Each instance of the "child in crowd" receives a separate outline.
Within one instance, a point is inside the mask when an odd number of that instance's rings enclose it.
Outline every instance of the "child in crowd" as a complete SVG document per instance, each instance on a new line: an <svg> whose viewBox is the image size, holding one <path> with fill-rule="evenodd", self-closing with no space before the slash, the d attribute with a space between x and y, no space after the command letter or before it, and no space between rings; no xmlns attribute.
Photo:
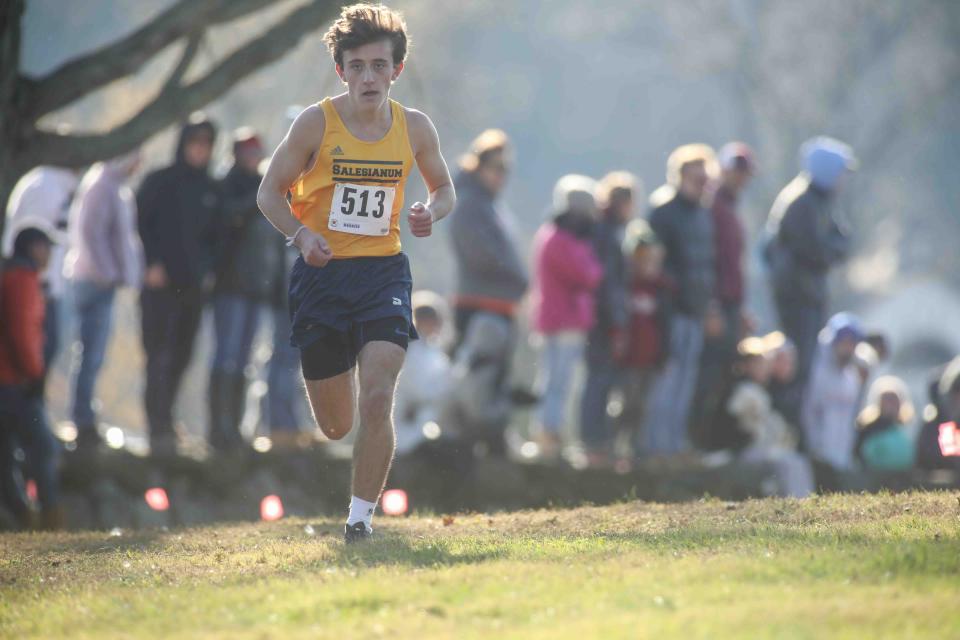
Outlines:
<svg viewBox="0 0 960 640"><path fill-rule="evenodd" d="M536 233L533 243L534 282L531 300L533 329L542 339L541 359L538 375L543 391L540 418L539 444L544 458L558 458L561 451L561 434L566 421L566 409L571 379L577 365L582 359L587 333L595 323L594 292L604 273L590 243L597 216L595 180L584 176L567 174L556 183L553 195L553 215Z"/></svg>
<svg viewBox="0 0 960 640"><path fill-rule="evenodd" d="M776 493L782 496L803 497L811 494L814 489L813 471L809 462L796 451L797 441L786 421L773 407L771 398L766 388L770 380L771 366L766 342L761 338L747 338L738 345L738 369L739 379L726 405L727 410L734 419L738 428L748 437L748 445L740 452L740 459L746 462L765 463L773 466L777 483Z"/></svg>
<svg viewBox="0 0 960 640"><path fill-rule="evenodd" d="M774 408L787 422L799 441L800 437L800 423L801 397L794 382L797 374L797 351L793 342L783 333L778 330L767 335L763 338L768 358L770 362L770 380L768 387Z"/></svg>
<svg viewBox="0 0 960 640"><path fill-rule="evenodd" d="M634 220L627 227L623 243L623 252L628 262L629 291L627 302L629 314L626 335L614 339L625 343L622 347L614 350L622 371L623 408L618 423L618 431L628 436L635 455L641 454L639 434L643 421L649 390L657 370L665 361L669 336L670 308L670 286L662 271L665 250L646 220Z"/></svg>
<svg viewBox="0 0 960 640"><path fill-rule="evenodd" d="M25 529L39 525L51 530L64 527L64 512L60 503L58 469L58 444L49 427L44 400L43 385L46 373L44 320L46 311L41 276L50 262L54 245L61 236L45 218L23 216L12 222L13 250L0 277L0 502L10 510ZM24 491L24 478L32 478L36 484L41 513L38 521ZM18 447L25 453L25 460L19 460L16 454Z"/></svg>
<svg viewBox="0 0 960 640"><path fill-rule="evenodd" d="M825 466L824 471L851 471L855 465L856 421L865 375L862 362L855 357L857 346L865 339L858 320L849 314L842 313L834 316L820 334L818 351L814 361L811 378L805 392L801 416L805 448L813 460Z"/></svg>
<svg viewBox="0 0 960 640"><path fill-rule="evenodd" d="M395 403L396 451L399 457L413 452L425 440L438 438L441 434L438 422L440 413L449 393L451 381L451 365L444 348L448 311L443 299L434 292L423 290L414 293L412 297L412 309L413 321L421 339L409 343L403 371L398 380Z"/></svg>
<svg viewBox="0 0 960 640"><path fill-rule="evenodd" d="M906 427L913 420L914 412L906 384L899 378L892 376L885 376L876 380L871 387L867 399L867 404L858 419L859 428L856 446L857 457L866 468L884 471L894 471L910 469L913 465L915 450L914 442Z"/></svg>

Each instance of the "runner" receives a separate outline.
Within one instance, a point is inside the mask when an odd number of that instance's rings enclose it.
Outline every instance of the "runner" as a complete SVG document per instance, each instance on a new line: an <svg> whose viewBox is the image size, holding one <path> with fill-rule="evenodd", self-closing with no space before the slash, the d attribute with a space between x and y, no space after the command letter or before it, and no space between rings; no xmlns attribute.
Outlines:
<svg viewBox="0 0 960 640"><path fill-rule="evenodd" d="M448 215L456 196L434 127L428 116L389 99L389 89L403 70L407 46L406 27L400 14L381 5L360 4L346 7L324 37L347 92L307 108L296 119L271 160L257 199L264 214L302 253L291 271L290 296L293 344L300 348L302 369L308 396L319 428L331 439L342 439L353 427L355 407L359 406L359 429L354 447L352 495L344 538L349 543L370 537L372 517L387 477L395 446L392 410L395 386L409 340L417 338L411 319L411 276L408 259L401 251L399 226L406 182L415 161L429 193L428 202L412 204L406 217L415 237L430 236L433 223Z"/></svg>

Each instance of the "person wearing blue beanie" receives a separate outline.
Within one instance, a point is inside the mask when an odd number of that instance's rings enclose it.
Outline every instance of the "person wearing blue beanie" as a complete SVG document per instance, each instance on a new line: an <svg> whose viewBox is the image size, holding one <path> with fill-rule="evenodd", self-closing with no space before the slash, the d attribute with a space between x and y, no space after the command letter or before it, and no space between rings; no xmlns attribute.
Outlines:
<svg viewBox="0 0 960 640"><path fill-rule="evenodd" d="M801 162L803 170L812 184L821 189L828 191L833 191L838 187L842 178L847 172L855 169L858 164L851 148L843 142L824 136L820 136L807 141L801 146Z"/></svg>
<svg viewBox="0 0 960 640"><path fill-rule="evenodd" d="M843 175L857 167L852 149L844 143L829 137L821 136L808 140L800 149L801 172L781 192L772 207L768 221L769 240L765 254L775 302L783 331L797 346L797 364L796 393L800 395L807 384L820 330L826 325L828 302L827 277L830 269L847 258L851 244L849 233L834 214L835 193L841 188Z"/></svg>

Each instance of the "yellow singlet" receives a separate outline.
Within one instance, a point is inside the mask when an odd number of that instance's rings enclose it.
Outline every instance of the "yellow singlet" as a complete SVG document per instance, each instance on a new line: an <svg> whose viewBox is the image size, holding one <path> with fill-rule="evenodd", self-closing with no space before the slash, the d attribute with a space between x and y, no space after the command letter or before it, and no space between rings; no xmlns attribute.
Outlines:
<svg viewBox="0 0 960 640"><path fill-rule="evenodd" d="M328 97L320 103L325 115L325 131L315 164L291 188L291 205L293 213L304 225L323 236L331 247L334 259L365 256L390 256L400 253L400 215L404 202L404 188L415 158L408 137L405 111L399 103L390 99L392 118L391 128L381 140L374 142L361 141L350 133Z"/></svg>

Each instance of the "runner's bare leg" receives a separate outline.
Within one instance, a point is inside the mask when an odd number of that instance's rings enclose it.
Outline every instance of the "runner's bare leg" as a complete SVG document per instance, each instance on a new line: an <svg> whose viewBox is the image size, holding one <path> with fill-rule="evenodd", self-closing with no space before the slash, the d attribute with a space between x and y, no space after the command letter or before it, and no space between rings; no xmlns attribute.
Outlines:
<svg viewBox="0 0 960 640"><path fill-rule="evenodd" d="M377 502L383 489L391 464L395 448L395 436L392 412L396 382L405 357L405 350L393 343L382 341L373 341L364 346L359 355L359 407L360 423L356 441L354 445L353 484L352 495L370 502Z"/></svg>
<svg viewBox="0 0 960 640"><path fill-rule="evenodd" d="M339 440L348 434L353 425L356 406L356 366L347 371L336 376L321 380L305 380L307 393L316 423L323 433L332 440Z"/></svg>

